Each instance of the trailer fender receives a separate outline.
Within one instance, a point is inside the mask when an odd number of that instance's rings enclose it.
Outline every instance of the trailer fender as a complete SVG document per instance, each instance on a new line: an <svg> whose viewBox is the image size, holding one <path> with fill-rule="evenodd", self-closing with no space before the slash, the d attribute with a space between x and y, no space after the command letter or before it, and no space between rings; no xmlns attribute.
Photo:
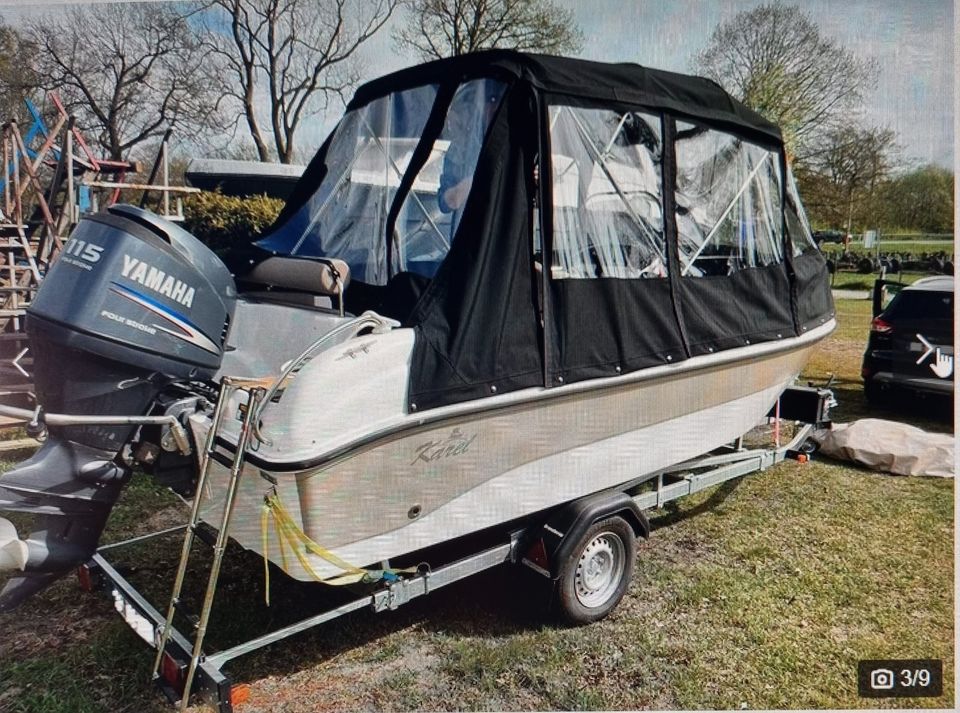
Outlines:
<svg viewBox="0 0 960 713"><path fill-rule="evenodd" d="M650 531L649 522L634 500L623 492L606 492L588 496L569 503L551 514L540 530L539 536L534 536L530 553L524 559L524 563L553 580L559 576L560 566L570 555L570 551L593 523L616 514L629 523L637 537L648 538Z"/></svg>

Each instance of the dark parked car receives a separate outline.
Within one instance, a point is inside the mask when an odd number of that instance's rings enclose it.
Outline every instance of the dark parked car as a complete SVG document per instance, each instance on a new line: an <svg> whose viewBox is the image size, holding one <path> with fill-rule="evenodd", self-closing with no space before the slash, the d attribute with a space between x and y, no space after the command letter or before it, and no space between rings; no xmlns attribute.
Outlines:
<svg viewBox="0 0 960 713"><path fill-rule="evenodd" d="M873 403L895 390L925 395L937 394L951 395L953 391L953 366L954 354L953 315L954 281L952 276L936 276L922 279L900 291L885 309L873 319L863 362L862 373L866 398Z"/></svg>
<svg viewBox="0 0 960 713"><path fill-rule="evenodd" d="M822 230L818 231L813 231L812 235L814 240L819 247L826 243L846 244L847 233L837 230Z"/></svg>

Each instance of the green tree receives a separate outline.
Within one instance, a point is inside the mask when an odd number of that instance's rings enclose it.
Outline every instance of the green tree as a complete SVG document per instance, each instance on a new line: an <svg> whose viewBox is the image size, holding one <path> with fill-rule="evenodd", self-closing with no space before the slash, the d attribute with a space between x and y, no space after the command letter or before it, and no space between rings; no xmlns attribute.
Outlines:
<svg viewBox="0 0 960 713"><path fill-rule="evenodd" d="M820 151L797 167L796 173L800 191L812 221L818 226L828 228L844 227L850 233L862 227L876 227L878 216L870 214L870 206L890 171L896 149L894 131L882 128L865 128L854 125L847 125L831 129L821 138L822 146Z"/></svg>
<svg viewBox="0 0 960 713"><path fill-rule="evenodd" d="M901 229L926 233L952 233L954 228L954 174L950 170L930 163L895 177L886 182L879 193L878 207L886 228L891 229Z"/></svg>
<svg viewBox="0 0 960 713"><path fill-rule="evenodd" d="M572 11L561 8L549 0L410 0L407 5L406 22L394 35L396 43L402 48L411 49L426 60L459 55L484 49L501 48L561 54L578 51L582 42L582 33L575 25Z"/></svg>
<svg viewBox="0 0 960 713"><path fill-rule="evenodd" d="M841 127L859 107L864 93L875 82L876 70L873 62L856 57L836 41L823 35L809 15L797 7L775 2L738 13L715 29L706 47L696 55L692 70L716 81L745 104L781 127L789 151L800 161L823 150L823 134Z"/></svg>

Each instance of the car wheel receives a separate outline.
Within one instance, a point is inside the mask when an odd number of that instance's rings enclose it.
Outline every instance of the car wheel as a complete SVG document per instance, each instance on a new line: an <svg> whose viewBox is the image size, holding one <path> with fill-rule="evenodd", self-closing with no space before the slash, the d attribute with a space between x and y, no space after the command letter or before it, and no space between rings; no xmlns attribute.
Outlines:
<svg viewBox="0 0 960 713"><path fill-rule="evenodd" d="M864 394L867 402L874 405L880 405L883 401L883 392L879 385L872 381L866 381L864 384Z"/></svg>

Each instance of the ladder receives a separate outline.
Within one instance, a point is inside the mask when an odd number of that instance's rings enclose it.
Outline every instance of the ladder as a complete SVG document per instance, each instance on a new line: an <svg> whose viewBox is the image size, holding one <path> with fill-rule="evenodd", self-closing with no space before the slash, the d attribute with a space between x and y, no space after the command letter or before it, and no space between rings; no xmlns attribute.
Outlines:
<svg viewBox="0 0 960 713"><path fill-rule="evenodd" d="M15 330L20 330L20 322L41 280L41 274L35 251L36 243L28 238L26 224L11 222L0 222L0 262L3 272L2 287L0 287L0 332L13 320Z"/></svg>
<svg viewBox="0 0 960 713"><path fill-rule="evenodd" d="M30 393L30 375L27 369L31 362L26 356L28 349L23 323L26 312L39 286L41 274L35 251L37 245L27 237L27 225L13 222L0 222L0 352L3 356L0 366L0 397Z"/></svg>
<svg viewBox="0 0 960 713"><path fill-rule="evenodd" d="M199 456L199 476L187 526L178 567L164 625L161 630L153 670L153 680L162 685L161 668L166 647L174 630L173 621L182 604L180 599L193 543L200 525L200 505L212 461L228 467L230 471L229 481L211 563L205 594L190 653L190 663L178 705L181 712L186 711L194 678L203 657L202 649L213 604L221 566L226 547L240 477L250 441L254 437L254 426L264 397L274 380L225 376L203 449ZM244 392L248 395L246 403L242 408L244 415L236 449L232 460L216 452L216 440L232 395L237 392Z"/></svg>
<svg viewBox="0 0 960 713"><path fill-rule="evenodd" d="M55 221L46 198L40 178L48 156L58 156L57 174L61 174L63 154L54 144L57 134L68 120L62 116L52 131L47 128L33 105L28 102L28 108L34 117L34 124L24 138L14 120L4 124L0 132L3 170L0 185L2 212L0 216L0 386L0 397L28 397L32 392L30 373L31 361L27 356L28 349L24 326L25 313L38 289L45 270L62 244L55 232ZM32 140L43 137L43 143L38 149L31 148ZM28 216L32 205L32 215Z"/></svg>

